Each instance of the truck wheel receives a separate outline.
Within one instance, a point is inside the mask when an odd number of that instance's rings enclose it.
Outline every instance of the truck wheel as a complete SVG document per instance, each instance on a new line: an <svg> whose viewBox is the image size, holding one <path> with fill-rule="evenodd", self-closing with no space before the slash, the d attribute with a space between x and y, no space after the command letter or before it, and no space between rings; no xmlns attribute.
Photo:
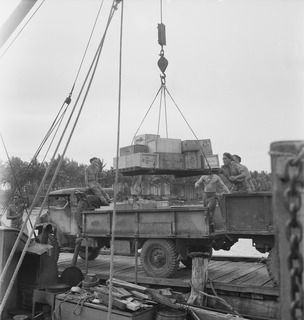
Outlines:
<svg viewBox="0 0 304 320"><path fill-rule="evenodd" d="M271 249L271 250L268 255L266 262L267 270L270 277L276 286L277 285L279 284L279 266L278 251L276 245Z"/></svg>
<svg viewBox="0 0 304 320"><path fill-rule="evenodd" d="M140 257L142 266L147 274L151 276L164 278L165 277L170 277L176 272L178 267L178 263L176 247L173 241L169 240L159 239L151 239L146 241L143 245Z"/></svg>
<svg viewBox="0 0 304 320"><path fill-rule="evenodd" d="M58 261L59 257L60 250L57 238L55 234L50 233L48 236L48 244L53 246L53 255L56 262Z"/></svg>
<svg viewBox="0 0 304 320"><path fill-rule="evenodd" d="M88 247L88 260L91 260L89 261L96 259L98 256L100 251L100 247ZM81 257L84 261L86 257L85 247L83 245L80 249L79 254L80 258Z"/></svg>

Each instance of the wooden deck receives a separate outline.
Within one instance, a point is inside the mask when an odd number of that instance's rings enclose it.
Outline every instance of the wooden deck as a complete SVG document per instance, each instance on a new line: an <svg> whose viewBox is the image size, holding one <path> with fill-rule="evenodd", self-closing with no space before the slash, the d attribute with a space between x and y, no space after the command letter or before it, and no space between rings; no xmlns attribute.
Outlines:
<svg viewBox="0 0 304 320"><path fill-rule="evenodd" d="M235 309L240 314L249 319L266 320L273 320L278 318L279 294L278 288L273 283L268 274L265 263L256 258L226 257L213 257L209 264L209 279L212 281L208 283L207 287L212 295L211 287L213 286L215 292ZM187 269L181 265L174 278L155 278L147 276L139 262L137 276L137 283L144 285L153 285L167 287L172 287L177 291L179 287L190 291L191 270ZM114 277L135 283L135 258L128 256L114 256ZM100 279L105 280L109 279L110 260L110 256L100 254L97 259L88 263L88 272L97 274ZM72 253L61 253L58 265L60 273L71 264ZM86 270L85 262L79 258L77 264L84 274ZM214 304L208 302L208 306L216 310L223 310L221 306Z"/></svg>
<svg viewBox="0 0 304 320"><path fill-rule="evenodd" d="M278 288L274 286L273 282L269 277L265 264L256 259L243 258L237 257L216 257L209 262L209 277L215 289L232 292L271 296L278 297ZM158 285L162 286L190 288L191 270L184 268L182 265L173 278L155 278L147 276L138 261L137 282L141 284ZM128 256L114 256L114 277L135 283L135 258ZM96 259L88 262L88 272L97 274L100 279L105 280L109 278L110 260L110 255L99 255ZM61 253L58 265L60 273L71 264L72 253ZM85 262L78 257L77 265L85 274Z"/></svg>

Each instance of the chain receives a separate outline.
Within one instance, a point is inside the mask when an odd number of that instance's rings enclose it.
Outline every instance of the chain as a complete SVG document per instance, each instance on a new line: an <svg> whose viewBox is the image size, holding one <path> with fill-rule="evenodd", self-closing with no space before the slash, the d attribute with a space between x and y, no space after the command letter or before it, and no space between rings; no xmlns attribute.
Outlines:
<svg viewBox="0 0 304 320"><path fill-rule="evenodd" d="M289 213L289 218L286 225L286 237L289 243L289 253L287 259L288 268L290 273L290 289L291 299L290 312L293 320L302 319L304 318L303 301L304 297L302 284L303 262L303 257L300 246L303 236L303 227L301 223L298 219L298 212L300 211L302 204L301 191L304 187L303 172L304 147L298 155L288 160L285 167L285 171L281 181L288 183L288 185L284 193L284 205Z"/></svg>

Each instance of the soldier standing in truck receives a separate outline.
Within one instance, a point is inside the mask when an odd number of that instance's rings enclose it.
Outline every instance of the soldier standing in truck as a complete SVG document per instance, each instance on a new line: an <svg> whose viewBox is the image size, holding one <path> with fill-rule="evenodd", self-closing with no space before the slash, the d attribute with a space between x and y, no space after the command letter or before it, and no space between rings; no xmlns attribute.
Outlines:
<svg viewBox="0 0 304 320"><path fill-rule="evenodd" d="M244 168L246 175L246 179L249 185L250 189L249 191L253 192L254 190L255 192L255 186L252 179L250 172L247 167L242 164L241 161L242 160L240 156L235 154L233 156L234 161L238 163L238 164Z"/></svg>
<svg viewBox="0 0 304 320"><path fill-rule="evenodd" d="M224 180L227 185L230 183L229 188L231 192L247 192L251 191L251 189L248 183L246 176L246 172L243 166L242 166L235 161L230 153L227 152L223 154L223 162L224 164L221 168L221 174Z"/></svg>

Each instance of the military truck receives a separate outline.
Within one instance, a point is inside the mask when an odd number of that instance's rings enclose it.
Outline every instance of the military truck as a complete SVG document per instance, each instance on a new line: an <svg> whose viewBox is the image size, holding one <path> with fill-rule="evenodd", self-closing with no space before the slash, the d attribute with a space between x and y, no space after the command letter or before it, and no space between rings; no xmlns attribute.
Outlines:
<svg viewBox="0 0 304 320"><path fill-rule="evenodd" d="M216 208L212 223L209 210L201 204L182 205L154 208L117 208L116 213L116 228L115 237L121 254L135 254L135 247L140 250L140 257L142 265L147 274L156 277L171 277L176 271L180 260L187 267L191 267L191 259L189 255L192 252L210 252L221 249L229 250L233 244L242 238L252 239L253 246L262 253L270 252L267 262L268 269L273 279L276 280L277 271L273 251L275 250L273 225L271 207L271 193L263 192L241 193L225 194L220 197L219 204ZM45 215L41 217L41 222L53 224L53 233L57 238L59 247L69 247L73 249L75 245L75 240L80 231L77 226L75 214L82 205L83 232L88 238L88 259L92 260L97 257L101 248L110 246L113 215L113 207L94 208L94 201L84 207L84 198L95 198L88 189L80 188L71 188L51 192L48 198L48 209ZM84 260L86 247L82 246L79 254Z"/></svg>

